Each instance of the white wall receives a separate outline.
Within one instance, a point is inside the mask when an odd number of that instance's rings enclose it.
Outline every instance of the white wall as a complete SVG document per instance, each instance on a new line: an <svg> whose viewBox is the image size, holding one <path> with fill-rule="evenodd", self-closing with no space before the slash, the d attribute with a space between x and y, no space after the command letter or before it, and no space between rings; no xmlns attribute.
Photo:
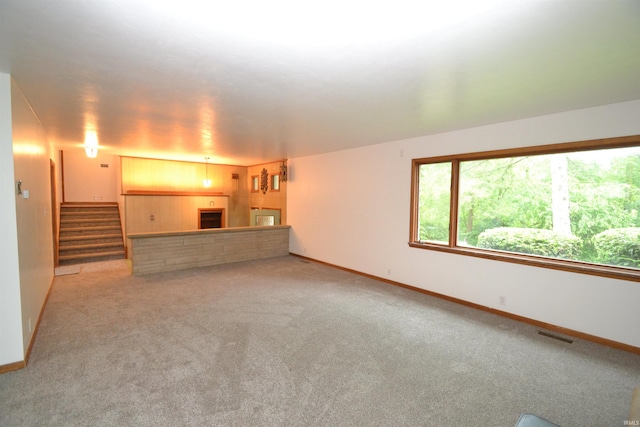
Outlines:
<svg viewBox="0 0 640 427"><path fill-rule="evenodd" d="M20 276L18 254L18 246L16 216L16 193L14 185L14 175L11 115L11 80L8 74L0 73L0 197L2 201L0 209L0 271L2 275L0 282L0 366L21 362L24 358L24 352L21 315L20 288Z"/></svg>
<svg viewBox="0 0 640 427"><path fill-rule="evenodd" d="M15 198L16 208L20 285L23 344L26 351L33 337L37 323L53 279L54 274L50 171L51 147L39 120L34 115L30 106L17 85L11 82L11 98L14 176L16 180L22 180L22 188L29 191L29 198L19 196Z"/></svg>
<svg viewBox="0 0 640 427"><path fill-rule="evenodd" d="M97 158L88 158L81 147L75 150L65 150L63 154L64 192L65 202L117 202L119 198L117 174L120 167L120 157L99 152ZM104 163L107 167L101 167Z"/></svg>
<svg viewBox="0 0 640 427"><path fill-rule="evenodd" d="M551 324L634 346L640 347L640 332L637 315L640 298L640 283L572 273L409 247L409 226L411 159L425 157L640 134L640 100L630 102L515 121L320 155L290 159L291 176L288 185L288 223L292 226L290 252L322 261ZM498 296L506 296L506 306L498 306Z"/></svg>

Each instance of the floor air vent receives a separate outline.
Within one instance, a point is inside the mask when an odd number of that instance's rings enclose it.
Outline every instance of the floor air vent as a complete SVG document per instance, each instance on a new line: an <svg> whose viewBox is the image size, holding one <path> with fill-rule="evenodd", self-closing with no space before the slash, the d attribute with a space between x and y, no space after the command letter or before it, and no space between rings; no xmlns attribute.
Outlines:
<svg viewBox="0 0 640 427"><path fill-rule="evenodd" d="M572 344L573 340L557 335L547 332L538 330L537 333L540 335L558 340L567 343Z"/></svg>

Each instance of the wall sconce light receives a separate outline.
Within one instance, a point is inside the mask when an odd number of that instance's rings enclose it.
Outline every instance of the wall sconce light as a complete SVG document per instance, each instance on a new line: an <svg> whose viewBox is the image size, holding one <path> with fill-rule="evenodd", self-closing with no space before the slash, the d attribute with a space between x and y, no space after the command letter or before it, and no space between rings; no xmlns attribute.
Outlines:
<svg viewBox="0 0 640 427"><path fill-rule="evenodd" d="M203 181L203 186L206 187L210 187L211 185L211 181L208 177L208 163L209 157L205 157L206 166L206 173L205 178Z"/></svg>
<svg viewBox="0 0 640 427"><path fill-rule="evenodd" d="M287 163L287 159L283 159L280 166L280 181L283 182L287 181L287 174L288 170Z"/></svg>

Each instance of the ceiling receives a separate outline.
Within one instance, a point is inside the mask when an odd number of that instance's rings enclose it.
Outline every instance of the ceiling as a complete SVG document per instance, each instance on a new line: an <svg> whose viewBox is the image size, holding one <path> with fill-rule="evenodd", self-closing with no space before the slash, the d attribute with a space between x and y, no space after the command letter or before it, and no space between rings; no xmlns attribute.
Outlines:
<svg viewBox="0 0 640 427"><path fill-rule="evenodd" d="M318 3L283 0L262 1L58 0L1 0L0 5L0 72L10 73L31 104L52 142L61 149L82 149L87 133L96 132L101 151L114 154L193 161L245 165L327 152L574 109L640 99L640 0L494 0L487 2L455 0L439 1L390 0L386 1L328 0Z"/></svg>

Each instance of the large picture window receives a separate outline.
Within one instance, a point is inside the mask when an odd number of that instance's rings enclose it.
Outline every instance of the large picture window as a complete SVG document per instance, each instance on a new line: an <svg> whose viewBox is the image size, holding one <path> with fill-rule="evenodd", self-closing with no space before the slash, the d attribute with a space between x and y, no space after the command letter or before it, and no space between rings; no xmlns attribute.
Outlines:
<svg viewBox="0 0 640 427"><path fill-rule="evenodd" d="M410 246L489 258L640 281L640 136L480 153L413 160L412 218Z"/></svg>

